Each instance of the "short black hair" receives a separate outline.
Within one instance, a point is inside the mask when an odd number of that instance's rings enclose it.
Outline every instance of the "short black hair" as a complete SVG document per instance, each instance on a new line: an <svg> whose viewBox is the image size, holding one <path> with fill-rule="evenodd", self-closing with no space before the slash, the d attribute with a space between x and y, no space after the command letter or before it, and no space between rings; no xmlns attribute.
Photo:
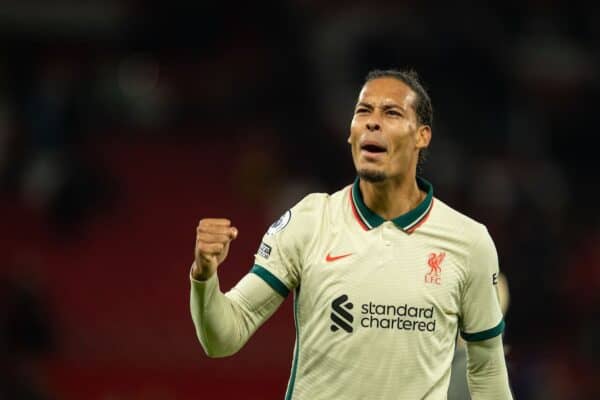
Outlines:
<svg viewBox="0 0 600 400"><path fill-rule="evenodd" d="M433 109L430 97L420 80L417 72L411 69L407 70L388 69L386 70L375 69L370 71L365 78L365 84L374 79L390 77L400 80L412 89L416 93L417 97L413 105L416 113L417 121L420 125L427 125L433 130ZM425 148L419 152L418 164L416 168L420 168L427 158L429 149Z"/></svg>
<svg viewBox="0 0 600 400"><path fill-rule="evenodd" d="M414 107L419 124L423 125L427 125L433 128L433 110L431 100L427 92L423 86L416 71L412 70L398 70L394 69L382 70L377 69L369 72L366 77L365 83L375 79L389 77L397 79L401 81L411 88L417 95Z"/></svg>

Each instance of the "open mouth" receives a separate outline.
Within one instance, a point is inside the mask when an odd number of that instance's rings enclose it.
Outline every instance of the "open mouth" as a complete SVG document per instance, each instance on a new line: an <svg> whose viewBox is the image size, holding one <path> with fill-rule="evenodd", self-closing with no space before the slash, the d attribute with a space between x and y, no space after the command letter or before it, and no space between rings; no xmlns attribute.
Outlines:
<svg viewBox="0 0 600 400"><path fill-rule="evenodd" d="M362 145L361 146L361 150L371 153L384 153L386 152L386 148L377 144L371 143L367 143Z"/></svg>

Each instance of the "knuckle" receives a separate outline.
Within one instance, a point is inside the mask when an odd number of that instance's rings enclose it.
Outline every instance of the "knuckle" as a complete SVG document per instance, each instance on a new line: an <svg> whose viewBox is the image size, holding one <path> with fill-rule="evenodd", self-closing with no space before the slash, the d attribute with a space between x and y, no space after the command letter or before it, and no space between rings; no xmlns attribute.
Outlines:
<svg viewBox="0 0 600 400"><path fill-rule="evenodd" d="M200 220L198 226L201 227L206 227L212 225L212 220L209 218L204 218Z"/></svg>
<svg viewBox="0 0 600 400"><path fill-rule="evenodd" d="M207 244L204 242L199 242L197 248L198 246L198 250L202 253L206 253L208 251Z"/></svg>
<svg viewBox="0 0 600 400"><path fill-rule="evenodd" d="M220 237L223 235L222 228L218 228L213 231L213 232L215 236Z"/></svg>

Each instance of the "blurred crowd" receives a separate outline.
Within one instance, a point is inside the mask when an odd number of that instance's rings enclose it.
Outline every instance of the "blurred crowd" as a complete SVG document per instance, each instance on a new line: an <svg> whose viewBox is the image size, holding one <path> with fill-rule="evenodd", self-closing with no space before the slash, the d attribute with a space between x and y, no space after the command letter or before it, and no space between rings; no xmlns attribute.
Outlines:
<svg viewBox="0 0 600 400"><path fill-rule="evenodd" d="M230 170L234 180L220 182L211 190L233 193L258 206L267 222L312 190L332 192L352 181L354 172L346 139L355 100L366 73L373 68L414 68L424 81L434 104L433 138L429 158L420 173L433 183L437 197L487 225L499 251L501 269L507 277L512 305L506 317L509 372L517 399L600 399L600 390L593 382L600 374L600 226L596 198L598 177L593 141L596 107L600 102L600 8L565 2L525 2L482 6L386 1L328 1L294 0L269 4L212 2L187 8L164 2L62 0L52 5L42 2L15 2L0 6L0 34L4 56L0 60L0 214L3 218L0 287L0 398L56 398L50 393L33 393L33 382L16 396L15 382L36 380L31 368L35 360L60 357L60 338L54 328L62 309L47 307L42 287L22 272L23 238L13 238L13 229L24 221L9 216L30 216L48 227L49 234L74 245L93 218L114 214L123 198L119 174L107 166L99 151L106 143L171 142L196 144L199 159L214 151L207 143L221 143L219 169ZM203 171L190 171L190 179L202 179ZM240 159L228 160L234 146Z"/></svg>

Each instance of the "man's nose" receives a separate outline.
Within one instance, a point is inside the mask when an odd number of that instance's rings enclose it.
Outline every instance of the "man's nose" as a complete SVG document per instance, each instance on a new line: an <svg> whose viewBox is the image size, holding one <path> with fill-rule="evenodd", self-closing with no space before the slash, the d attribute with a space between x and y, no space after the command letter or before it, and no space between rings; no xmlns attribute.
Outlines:
<svg viewBox="0 0 600 400"><path fill-rule="evenodd" d="M380 126L379 122L374 120L371 120L366 123L366 126L369 131L376 131L380 130Z"/></svg>
<svg viewBox="0 0 600 400"><path fill-rule="evenodd" d="M380 119L379 121L380 116L376 109L371 113L370 113L366 122L366 128L370 131L379 131L381 128L380 123Z"/></svg>

